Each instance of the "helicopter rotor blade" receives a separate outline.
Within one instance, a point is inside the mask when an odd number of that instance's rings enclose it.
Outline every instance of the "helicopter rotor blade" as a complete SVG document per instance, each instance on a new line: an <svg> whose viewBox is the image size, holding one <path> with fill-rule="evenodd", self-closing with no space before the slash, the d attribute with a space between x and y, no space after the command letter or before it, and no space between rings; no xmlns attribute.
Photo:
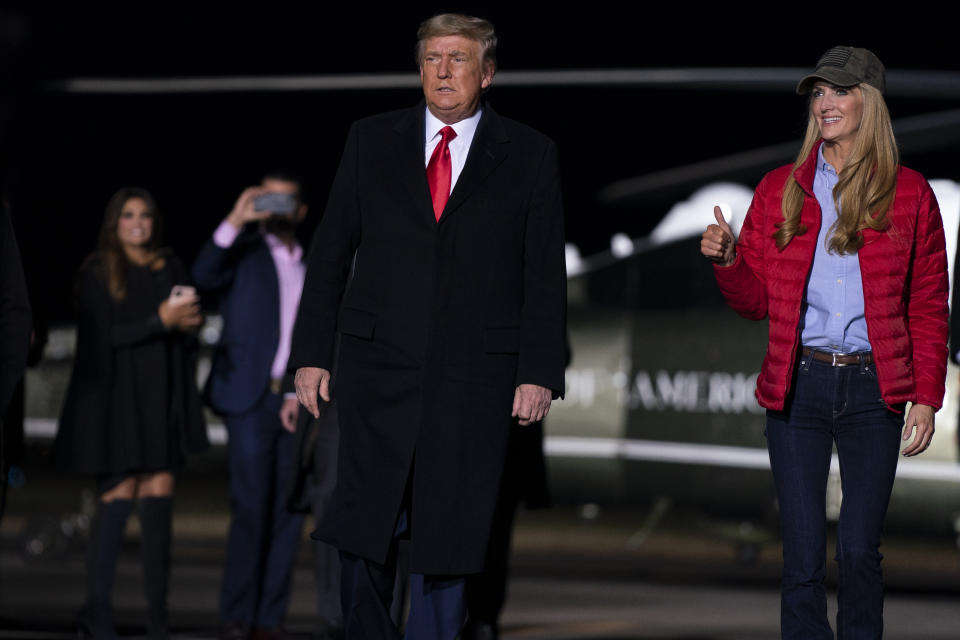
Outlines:
<svg viewBox="0 0 960 640"><path fill-rule="evenodd" d="M749 174L756 174L792 160L799 149L799 142L787 142L763 147L613 182L602 189L598 196L600 204L628 204L656 193ZM893 124L899 146L905 153L917 153L954 144L960 139L960 109L907 117L896 120Z"/></svg>

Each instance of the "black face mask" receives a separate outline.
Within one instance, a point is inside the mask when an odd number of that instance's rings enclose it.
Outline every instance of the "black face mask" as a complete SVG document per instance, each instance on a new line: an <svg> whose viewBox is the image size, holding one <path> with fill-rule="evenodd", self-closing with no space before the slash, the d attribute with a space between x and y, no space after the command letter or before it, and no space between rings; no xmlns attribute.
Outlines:
<svg viewBox="0 0 960 640"><path fill-rule="evenodd" d="M286 216L272 216L264 221L264 230L268 233L276 235L289 235L295 232L297 224L294 220Z"/></svg>

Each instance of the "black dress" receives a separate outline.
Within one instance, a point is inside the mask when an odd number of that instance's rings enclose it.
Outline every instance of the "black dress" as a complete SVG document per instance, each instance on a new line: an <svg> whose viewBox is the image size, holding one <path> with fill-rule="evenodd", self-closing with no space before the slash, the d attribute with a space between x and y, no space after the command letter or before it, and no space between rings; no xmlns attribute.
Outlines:
<svg viewBox="0 0 960 640"><path fill-rule="evenodd" d="M174 284L187 284L186 270L177 258L168 255L161 268L129 266L126 299L117 302L109 295L104 271L97 257L87 261L79 276L77 347L72 377L61 416L55 447L55 462L61 469L107 474L169 470L181 465L185 454L204 450L208 445L202 407L195 381L196 339L182 332L165 330L157 314L158 305L168 296Z"/></svg>

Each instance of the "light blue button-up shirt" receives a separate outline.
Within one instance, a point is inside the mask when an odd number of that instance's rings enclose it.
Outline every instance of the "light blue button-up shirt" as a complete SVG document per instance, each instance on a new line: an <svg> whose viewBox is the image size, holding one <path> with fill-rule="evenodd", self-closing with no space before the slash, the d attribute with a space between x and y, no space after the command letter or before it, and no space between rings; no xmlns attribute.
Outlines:
<svg viewBox="0 0 960 640"><path fill-rule="evenodd" d="M831 230L838 217L832 191L838 180L838 175L832 166L823 159L822 144L818 152L818 159L813 191L821 209L821 223L814 258L805 295L801 340L803 345L834 352L845 353L871 350L867 332L861 275L858 255L839 255L827 251L827 244Z"/></svg>

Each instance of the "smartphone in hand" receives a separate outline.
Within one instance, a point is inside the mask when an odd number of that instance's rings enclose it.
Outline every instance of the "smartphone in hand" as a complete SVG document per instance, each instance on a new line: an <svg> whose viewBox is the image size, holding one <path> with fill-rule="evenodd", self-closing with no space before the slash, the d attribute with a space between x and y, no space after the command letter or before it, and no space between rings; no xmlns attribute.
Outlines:
<svg viewBox="0 0 960 640"><path fill-rule="evenodd" d="M195 287L186 285L174 285L168 299L170 306L178 306L193 303L197 301L197 295Z"/></svg>
<svg viewBox="0 0 960 640"><path fill-rule="evenodd" d="M297 207L297 202L293 195L285 193L266 193L257 197L254 201L254 211L268 211L274 215L286 215L294 213Z"/></svg>

